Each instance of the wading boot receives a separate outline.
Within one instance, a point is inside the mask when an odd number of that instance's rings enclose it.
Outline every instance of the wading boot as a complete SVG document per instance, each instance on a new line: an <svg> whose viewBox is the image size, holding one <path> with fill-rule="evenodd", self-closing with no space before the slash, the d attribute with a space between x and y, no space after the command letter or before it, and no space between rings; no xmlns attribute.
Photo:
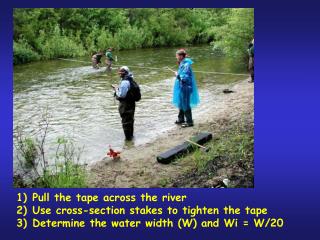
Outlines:
<svg viewBox="0 0 320 240"><path fill-rule="evenodd" d="M193 123L184 123L180 126L183 128L190 127L194 126Z"/></svg>
<svg viewBox="0 0 320 240"><path fill-rule="evenodd" d="M175 124L180 125L184 123L185 123L184 116L184 111L181 109L180 108L178 116L178 120L175 121Z"/></svg>
<svg viewBox="0 0 320 240"><path fill-rule="evenodd" d="M127 141L131 141L133 137L133 134L131 130L125 130L124 133L125 133L125 137Z"/></svg>

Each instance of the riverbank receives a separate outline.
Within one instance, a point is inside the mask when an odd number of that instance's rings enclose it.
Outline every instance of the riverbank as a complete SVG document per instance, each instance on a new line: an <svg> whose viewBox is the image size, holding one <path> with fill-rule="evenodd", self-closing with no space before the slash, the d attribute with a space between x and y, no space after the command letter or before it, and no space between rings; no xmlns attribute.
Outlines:
<svg viewBox="0 0 320 240"><path fill-rule="evenodd" d="M207 111L195 120L195 127L183 129L177 126L175 129L166 132L154 141L134 148L125 149L121 154L121 159L118 161L109 161L103 160L90 166L87 182L89 187L103 188L150 187L183 187L188 186L188 183L178 183L177 178L195 170L196 165L192 158L187 156L175 162L168 165L159 164L156 160L156 156L160 153L188 139L193 135L201 131L208 131L213 133L214 137L221 136L233 126L241 124L247 128L253 128L254 90L254 85L249 83L247 79L236 83L216 86L218 93L214 102L208 107ZM227 167L224 171L220 169L221 177L229 178ZM228 94L222 93L226 87L234 92ZM249 176L253 175L253 164L248 171ZM203 182L207 182L206 178ZM243 175L247 174L242 172Z"/></svg>

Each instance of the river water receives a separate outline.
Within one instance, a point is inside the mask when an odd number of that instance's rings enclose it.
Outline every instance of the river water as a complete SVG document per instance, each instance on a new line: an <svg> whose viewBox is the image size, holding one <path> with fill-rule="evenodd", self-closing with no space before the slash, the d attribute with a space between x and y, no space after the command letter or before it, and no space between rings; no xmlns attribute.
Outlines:
<svg viewBox="0 0 320 240"><path fill-rule="evenodd" d="M39 123L45 110L49 115L49 130L47 135L46 148L49 154L53 154L57 139L61 137L72 139L76 146L84 148L81 158L83 162L90 164L100 160L105 156L109 145L120 150L127 147L132 147L150 142L162 133L176 127L174 123L177 116L177 110L171 105L172 89L174 80L173 73L165 69L166 65L176 70L175 48L168 48L164 49L149 49L114 52L118 59L117 65L127 65L133 73L135 79L140 85L142 93L142 100L137 103L135 118L135 138L131 146L124 142L124 137L121 125L121 120L117 109L118 103L114 99L111 84L117 84L119 79L115 69L110 73L105 72L105 67L98 70L92 68L89 57L73 59L69 61L63 60L43 61L14 67L14 128L20 126L29 135L35 135L39 129ZM198 71L246 73L246 67L235 60L213 55L209 46L198 46L188 48L189 55L194 61L193 70ZM199 89L201 101L200 106L193 111L194 121L200 118L215 101L215 85L220 84L232 83L246 78L245 76L195 73Z"/></svg>

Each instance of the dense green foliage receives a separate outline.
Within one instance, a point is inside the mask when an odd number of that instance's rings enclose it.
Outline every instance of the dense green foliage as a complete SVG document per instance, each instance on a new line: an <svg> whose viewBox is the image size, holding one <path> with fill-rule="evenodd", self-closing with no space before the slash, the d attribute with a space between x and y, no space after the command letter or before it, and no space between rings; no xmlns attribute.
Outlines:
<svg viewBox="0 0 320 240"><path fill-rule="evenodd" d="M213 45L213 49L217 51L222 51L228 55L238 57L246 56L248 44L252 40L254 33L254 17L252 9L233 9L228 16L228 21L223 25L219 27L214 27L212 30L216 40L211 43Z"/></svg>
<svg viewBox="0 0 320 240"><path fill-rule="evenodd" d="M25 63L33 61L39 60L40 58L39 54L34 51L25 41L21 41L17 42L14 41L13 46L13 62L14 64Z"/></svg>
<svg viewBox="0 0 320 240"><path fill-rule="evenodd" d="M214 49L218 49L224 53L232 55L245 54L246 46L253 36L253 9L107 9L74 9L70 8L48 9L14 9L14 64L23 63L40 59L50 59L58 57L66 57L83 56L99 50L104 50L111 46L118 50L144 48L151 47L182 46L212 42Z"/></svg>

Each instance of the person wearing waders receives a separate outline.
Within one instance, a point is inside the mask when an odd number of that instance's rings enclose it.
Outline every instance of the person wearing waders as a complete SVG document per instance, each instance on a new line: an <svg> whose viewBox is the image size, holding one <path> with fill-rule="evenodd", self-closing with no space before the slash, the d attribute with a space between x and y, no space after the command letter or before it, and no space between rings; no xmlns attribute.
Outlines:
<svg viewBox="0 0 320 240"><path fill-rule="evenodd" d="M105 56L106 54L106 61L105 59L106 67L107 65L106 71L111 71L112 63L114 61L112 53L113 48L112 50L112 48L108 48L108 51L107 49Z"/></svg>
<svg viewBox="0 0 320 240"><path fill-rule="evenodd" d="M191 109L199 104L200 101L196 82L191 65L193 64L193 61L187 57L187 52L183 49L181 49L176 52L176 58L178 61L179 66L176 75L173 92L173 103L179 110L178 119L175 123L184 127L189 127L193 126L192 111Z"/></svg>
<svg viewBox="0 0 320 240"><path fill-rule="evenodd" d="M250 73L251 78L252 79L248 81L254 83L254 38L250 44L249 43L248 50L247 49L249 57L248 69Z"/></svg>
<svg viewBox="0 0 320 240"><path fill-rule="evenodd" d="M119 87L112 85L115 91L115 96L116 98L119 102L119 111L122 121L122 125L126 140L131 141L133 137L134 127L135 99L134 101L130 96L130 90L131 82L133 81L133 77L129 70L128 66L123 66L119 69L118 73L121 79L119 86Z"/></svg>
<svg viewBox="0 0 320 240"><path fill-rule="evenodd" d="M91 61L92 59L92 64L93 68L98 69L99 69L99 64L101 63L101 59L103 55L103 53L101 52L96 52L98 53L94 53L92 56Z"/></svg>

